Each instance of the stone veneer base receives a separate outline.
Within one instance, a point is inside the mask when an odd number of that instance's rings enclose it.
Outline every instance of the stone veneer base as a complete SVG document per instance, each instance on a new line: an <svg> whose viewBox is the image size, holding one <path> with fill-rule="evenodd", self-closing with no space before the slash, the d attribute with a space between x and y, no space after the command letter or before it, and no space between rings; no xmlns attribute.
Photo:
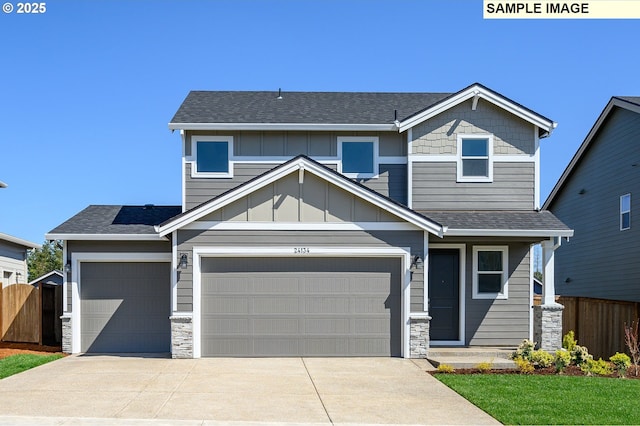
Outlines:
<svg viewBox="0 0 640 426"><path fill-rule="evenodd" d="M172 358L193 358L193 322L191 316L181 315L175 315L170 317L171 325L171 344Z"/></svg>
<svg viewBox="0 0 640 426"><path fill-rule="evenodd" d="M429 326L431 317L425 316L426 317L412 318L410 320L410 358L427 358L429 347Z"/></svg>
<svg viewBox="0 0 640 426"><path fill-rule="evenodd" d="M552 305L540 305L534 306L534 341L538 344L541 349L552 352L562 347L562 312L565 306L558 304Z"/></svg>

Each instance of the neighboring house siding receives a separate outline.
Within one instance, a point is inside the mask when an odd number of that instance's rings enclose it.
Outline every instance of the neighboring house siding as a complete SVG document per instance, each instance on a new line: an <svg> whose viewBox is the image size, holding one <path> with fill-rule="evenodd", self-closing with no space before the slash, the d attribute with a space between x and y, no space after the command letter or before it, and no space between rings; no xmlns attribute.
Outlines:
<svg viewBox="0 0 640 426"><path fill-rule="evenodd" d="M185 156L191 156L191 135L210 135L233 136L234 142L233 178L192 178L192 162L185 162L185 198L187 210L211 199L277 166L281 162L267 163L243 163L243 157L254 160L264 157L280 157L287 159L303 154L322 161L329 167L335 170L338 159L338 137L361 136L378 136L380 161L379 168L380 177L369 179L357 179L362 184L402 203L406 203L407 183L406 164L386 164L383 157L407 157L407 144L404 134L392 132L253 132L245 131L229 132L215 131L217 132L188 132L185 141Z"/></svg>
<svg viewBox="0 0 640 426"><path fill-rule="evenodd" d="M263 246L301 246L313 248L313 246L350 247L405 247L410 248L412 254L423 254L423 231L335 231L331 232L323 231L180 231L178 233L178 251L188 253L189 257L188 268L180 270L177 292L178 311L189 312L193 310L192 267L193 263L192 252L193 247L213 247L236 246L250 247ZM411 285L411 310L419 312L423 311L423 274L413 274Z"/></svg>
<svg viewBox="0 0 640 426"><path fill-rule="evenodd" d="M556 293L562 295L591 297L617 300L640 301L640 243L640 221L637 214L640 208L640 149L638 145L640 138L640 115L624 109L615 108L604 123L559 193L548 209L575 231L575 236L565 243L555 252L555 283ZM620 232L620 196L631 193L631 228Z"/></svg>
<svg viewBox="0 0 640 426"><path fill-rule="evenodd" d="M453 162L413 162L413 199L412 208L419 210L530 210L534 209L535 191L535 167L533 162L494 162L494 178L492 183L474 182L456 182L456 170L457 164Z"/></svg>
<svg viewBox="0 0 640 426"><path fill-rule="evenodd" d="M63 263L71 262L73 253L171 253L171 241L153 241L149 242L143 241L67 241L67 260ZM72 312L72 306L71 273L67 274L67 289L66 312Z"/></svg>
<svg viewBox="0 0 640 426"><path fill-rule="evenodd" d="M476 110L472 110L472 101L470 100L441 113L418 125L412 129L413 140L412 149L413 154L457 155L457 134L494 134L494 155L533 155L535 151L535 131L533 125L484 100L478 102Z"/></svg>
<svg viewBox="0 0 640 426"><path fill-rule="evenodd" d="M7 285L19 283L28 283L26 257L26 247L7 241L0 241L0 287L6 287Z"/></svg>

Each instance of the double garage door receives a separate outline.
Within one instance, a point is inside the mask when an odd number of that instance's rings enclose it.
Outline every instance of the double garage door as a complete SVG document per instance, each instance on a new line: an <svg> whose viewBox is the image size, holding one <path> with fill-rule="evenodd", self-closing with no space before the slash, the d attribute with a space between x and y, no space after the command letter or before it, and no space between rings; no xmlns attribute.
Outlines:
<svg viewBox="0 0 640 426"><path fill-rule="evenodd" d="M401 356L401 294L400 261L396 258L295 258L203 258L201 265L201 356Z"/></svg>
<svg viewBox="0 0 640 426"><path fill-rule="evenodd" d="M401 356L401 278L400 259L394 258L203 258L201 264L201 355L206 356ZM81 351L103 353L170 352L170 264L154 262L82 262L81 270Z"/></svg>

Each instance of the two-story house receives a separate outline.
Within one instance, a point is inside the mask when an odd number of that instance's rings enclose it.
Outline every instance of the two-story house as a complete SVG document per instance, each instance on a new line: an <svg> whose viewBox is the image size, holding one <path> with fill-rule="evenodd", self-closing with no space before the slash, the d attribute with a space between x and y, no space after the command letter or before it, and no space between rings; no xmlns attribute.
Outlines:
<svg viewBox="0 0 640 426"><path fill-rule="evenodd" d="M358 93L191 91L169 124L169 129L180 132L182 147L182 206L90 206L50 232L46 238L63 240L66 271L63 346L67 352L172 352L174 357L229 356L379 356L425 357L430 345L472 345L515 346L524 338L539 335L547 346L559 345L559 324L535 330L532 303L532 245L544 243L546 277L553 277L553 249L573 232L547 211L539 211L540 171L540 139L549 136L556 124L551 120L477 83L455 93ZM561 307L554 305L552 280L539 316L561 317Z"/></svg>
<svg viewBox="0 0 640 426"><path fill-rule="evenodd" d="M635 220L640 192L640 147L636 144L640 139L640 97L612 97L592 127L546 201L544 206L576 230L576 237L558 251L555 283L558 294L565 295L640 302L640 264L638 260L640 256L640 228Z"/></svg>

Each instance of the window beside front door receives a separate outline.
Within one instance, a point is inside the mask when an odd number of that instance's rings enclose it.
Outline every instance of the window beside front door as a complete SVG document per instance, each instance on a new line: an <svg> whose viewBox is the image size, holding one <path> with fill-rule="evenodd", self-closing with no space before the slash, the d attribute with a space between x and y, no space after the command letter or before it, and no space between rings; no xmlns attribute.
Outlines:
<svg viewBox="0 0 640 426"><path fill-rule="evenodd" d="M508 299L508 246L474 246L473 251L473 299Z"/></svg>
<svg viewBox="0 0 640 426"><path fill-rule="evenodd" d="M458 152L457 179L458 182L492 182L493 178L493 135L458 135L457 152Z"/></svg>

